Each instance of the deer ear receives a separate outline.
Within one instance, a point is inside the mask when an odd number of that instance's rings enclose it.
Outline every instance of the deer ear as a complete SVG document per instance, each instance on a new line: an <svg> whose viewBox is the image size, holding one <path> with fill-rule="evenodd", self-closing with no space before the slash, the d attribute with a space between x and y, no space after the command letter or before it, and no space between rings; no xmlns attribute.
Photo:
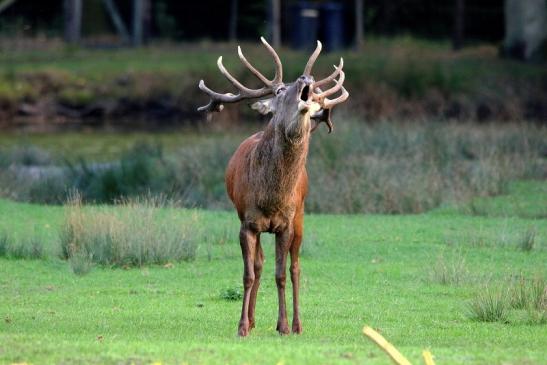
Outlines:
<svg viewBox="0 0 547 365"><path fill-rule="evenodd" d="M258 101L252 104L251 107L253 110L257 110L260 114L265 115L276 112L275 111L275 109L273 105L273 98L268 98L270 99L266 99Z"/></svg>

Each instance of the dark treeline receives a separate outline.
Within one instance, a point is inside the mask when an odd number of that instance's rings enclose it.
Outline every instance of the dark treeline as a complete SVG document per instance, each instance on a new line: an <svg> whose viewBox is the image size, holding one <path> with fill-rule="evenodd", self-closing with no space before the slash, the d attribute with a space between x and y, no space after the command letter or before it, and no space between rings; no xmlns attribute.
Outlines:
<svg viewBox="0 0 547 365"><path fill-rule="evenodd" d="M448 38L453 36L456 19L455 13L458 1L465 5L463 11L465 40L502 41L504 33L503 1L495 0L476 0L472 1L450 0L364 0L364 14L363 18L365 35L385 35L410 34L431 38ZM237 38L254 40L260 35L268 33L268 10L272 0L215 0L195 1L165 0L150 0L148 9L149 15L145 31L148 38L163 38L177 40L197 40L201 39L228 40L230 32L230 10L235 2L237 8ZM2 13L0 19L0 32L5 35L35 36L42 34L53 36L61 36L63 32L63 0L18 0ZM103 0L84 0L83 7L82 31L84 38L115 33L115 29L104 9ZM289 40L296 1L292 0L281 1L281 18L282 36L285 42ZM344 5L345 37L348 43L353 41L355 0L337 1ZM123 20L131 25L132 0L116 0L115 3ZM320 5L328 1L310 1L309 4Z"/></svg>

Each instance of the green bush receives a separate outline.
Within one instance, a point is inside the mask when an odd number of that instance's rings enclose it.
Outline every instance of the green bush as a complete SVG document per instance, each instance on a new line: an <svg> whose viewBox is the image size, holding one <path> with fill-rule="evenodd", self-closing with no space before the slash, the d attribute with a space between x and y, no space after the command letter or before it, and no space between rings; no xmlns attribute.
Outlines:
<svg viewBox="0 0 547 365"><path fill-rule="evenodd" d="M0 166L6 167L10 165L31 166L45 166L53 163L54 159L50 153L42 149L32 145L26 144L22 144L22 145L9 148L0 149Z"/></svg>
<svg viewBox="0 0 547 365"><path fill-rule="evenodd" d="M235 287L233 288L227 288L221 291L220 296L221 299L228 301L235 301L240 300L243 298L243 294L241 289L239 288L241 287Z"/></svg>
<svg viewBox="0 0 547 365"><path fill-rule="evenodd" d="M115 162L102 167L94 167L83 160L77 164L69 164L70 173L68 179L73 185L74 189L78 190L85 201L103 202L112 203L125 197L138 196L151 192L168 194L174 191L178 191L174 168L164 157L161 146L142 143L138 143L132 148L123 154L119 162Z"/></svg>

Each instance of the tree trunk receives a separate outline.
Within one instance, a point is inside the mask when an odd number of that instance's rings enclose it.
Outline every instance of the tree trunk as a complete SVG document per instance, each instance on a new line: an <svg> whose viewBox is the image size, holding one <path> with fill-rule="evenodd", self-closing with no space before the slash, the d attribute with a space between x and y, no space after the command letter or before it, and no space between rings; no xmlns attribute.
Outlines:
<svg viewBox="0 0 547 365"><path fill-rule="evenodd" d="M355 48L357 51L362 50L364 42L364 13L363 15L364 9L364 0L355 0Z"/></svg>
<svg viewBox="0 0 547 365"><path fill-rule="evenodd" d="M143 16L142 20L143 24L143 42L146 44L151 36L152 22L152 4L151 0L144 0L143 9Z"/></svg>
<svg viewBox="0 0 547 365"><path fill-rule="evenodd" d="M280 13L281 15L281 4L280 0L270 0L270 17L269 21L270 25L270 30L273 47L281 47L281 25L280 23L281 19Z"/></svg>
<svg viewBox="0 0 547 365"><path fill-rule="evenodd" d="M129 32L126 27L113 0L103 0L103 2L118 33L121 37L124 43L130 43L130 36Z"/></svg>
<svg viewBox="0 0 547 365"><path fill-rule="evenodd" d="M144 37L144 25L145 15L147 7L146 0L133 0L133 17L132 26L133 30L132 35L132 42L133 46L137 47L142 45Z"/></svg>
<svg viewBox="0 0 547 365"><path fill-rule="evenodd" d="M230 5L230 10L229 31L229 41L232 42L236 42L237 40L237 32L238 10L238 0L231 0Z"/></svg>
<svg viewBox="0 0 547 365"><path fill-rule="evenodd" d="M452 41L454 50L458 50L462 48L463 44L464 37L465 13L465 0L455 0L454 17L454 24L453 37Z"/></svg>
<svg viewBox="0 0 547 365"><path fill-rule="evenodd" d="M547 45L547 8L545 0L505 0L505 31L506 31L503 51L505 56L516 58L521 60L536 61L542 62L547 59L544 49Z"/></svg>
<svg viewBox="0 0 547 365"><path fill-rule="evenodd" d="M64 31L65 41L72 44L78 44L81 38L82 7L82 0L64 0L64 17L65 29Z"/></svg>
<svg viewBox="0 0 547 365"><path fill-rule="evenodd" d="M0 1L0 13L1 13L12 5L16 0L2 0L4 1Z"/></svg>

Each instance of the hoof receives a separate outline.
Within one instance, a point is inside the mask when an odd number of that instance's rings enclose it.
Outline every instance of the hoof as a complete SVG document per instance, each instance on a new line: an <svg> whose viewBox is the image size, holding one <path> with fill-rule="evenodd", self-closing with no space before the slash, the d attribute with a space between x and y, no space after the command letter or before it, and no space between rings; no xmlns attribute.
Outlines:
<svg viewBox="0 0 547 365"><path fill-rule="evenodd" d="M250 331L249 324L248 322L240 322L238 332L238 336L241 337L247 337Z"/></svg>
<svg viewBox="0 0 547 365"><path fill-rule="evenodd" d="M287 335L290 333L288 325L286 321L278 322L276 329L279 333L281 335Z"/></svg>
<svg viewBox="0 0 547 365"><path fill-rule="evenodd" d="M302 332L302 323L301 325L300 321L296 322L293 321L292 328L292 333L295 334L301 334Z"/></svg>

